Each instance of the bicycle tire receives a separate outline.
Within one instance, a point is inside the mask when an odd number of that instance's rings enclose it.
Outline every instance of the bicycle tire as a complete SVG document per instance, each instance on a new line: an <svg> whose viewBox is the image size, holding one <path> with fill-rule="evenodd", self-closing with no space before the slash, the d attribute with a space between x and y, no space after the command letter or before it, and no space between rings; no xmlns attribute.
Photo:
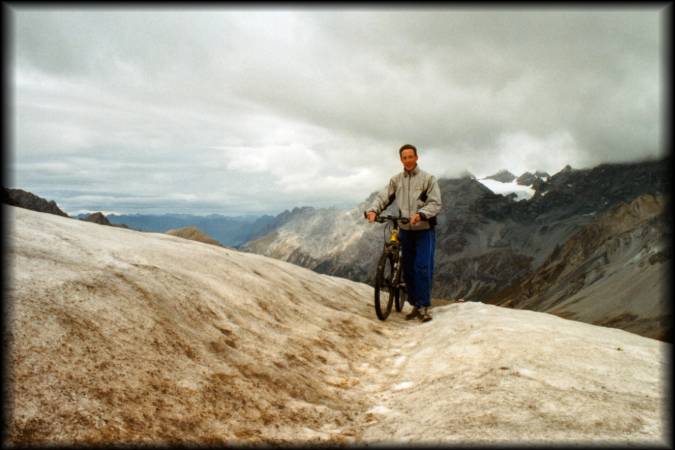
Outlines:
<svg viewBox="0 0 675 450"><path fill-rule="evenodd" d="M393 255L394 263L394 272L393 283L396 288L394 292L394 307L396 308L396 312L401 312L401 309L403 309L403 302L405 301L403 298L403 293L400 287L401 283L401 262L399 258L396 258L396 255Z"/></svg>
<svg viewBox="0 0 675 450"><path fill-rule="evenodd" d="M395 302L395 308L397 312L401 312L407 300L407 293L405 289L399 288L396 293Z"/></svg>
<svg viewBox="0 0 675 450"><path fill-rule="evenodd" d="M383 253L378 263L375 281L375 285L374 304L377 317L381 320L386 320L391 311L395 296L394 290L392 286L392 280L394 268L392 255L388 253Z"/></svg>

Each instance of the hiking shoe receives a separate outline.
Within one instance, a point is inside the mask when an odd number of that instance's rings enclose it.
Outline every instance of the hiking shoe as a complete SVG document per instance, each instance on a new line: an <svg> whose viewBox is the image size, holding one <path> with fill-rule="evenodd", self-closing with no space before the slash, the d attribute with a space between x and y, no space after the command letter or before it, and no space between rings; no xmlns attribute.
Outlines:
<svg viewBox="0 0 675 450"><path fill-rule="evenodd" d="M405 316L405 320L411 320L420 317L420 312L419 308L415 306L411 312Z"/></svg>
<svg viewBox="0 0 675 450"><path fill-rule="evenodd" d="M426 307L423 307L420 314L420 319L422 322L426 322L432 320L432 317L430 312L430 308Z"/></svg>

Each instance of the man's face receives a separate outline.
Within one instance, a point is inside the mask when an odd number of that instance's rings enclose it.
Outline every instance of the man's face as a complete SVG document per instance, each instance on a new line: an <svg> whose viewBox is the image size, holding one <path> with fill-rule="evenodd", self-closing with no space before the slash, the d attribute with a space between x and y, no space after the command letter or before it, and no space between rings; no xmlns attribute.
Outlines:
<svg viewBox="0 0 675 450"><path fill-rule="evenodd" d="M414 168L417 163L418 158L413 149L406 149L401 152L400 158L405 170L410 171Z"/></svg>

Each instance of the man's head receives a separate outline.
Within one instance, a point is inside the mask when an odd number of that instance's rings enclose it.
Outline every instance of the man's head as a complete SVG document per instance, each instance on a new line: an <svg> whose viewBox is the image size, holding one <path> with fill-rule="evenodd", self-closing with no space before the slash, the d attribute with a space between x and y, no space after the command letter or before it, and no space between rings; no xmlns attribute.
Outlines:
<svg viewBox="0 0 675 450"><path fill-rule="evenodd" d="M406 171L410 171L414 169L417 163L418 158L417 154L417 150L415 146L409 144L405 144L399 149L399 153L401 161Z"/></svg>

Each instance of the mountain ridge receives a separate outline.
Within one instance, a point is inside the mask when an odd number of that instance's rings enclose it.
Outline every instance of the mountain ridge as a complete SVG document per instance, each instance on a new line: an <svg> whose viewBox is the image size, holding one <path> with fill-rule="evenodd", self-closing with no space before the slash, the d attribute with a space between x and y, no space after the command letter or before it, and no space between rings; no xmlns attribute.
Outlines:
<svg viewBox="0 0 675 450"><path fill-rule="evenodd" d="M65 217L70 217L65 212L60 209L54 200L47 200L32 193L21 189L16 189L3 187L3 203L39 212L43 212L57 215Z"/></svg>

